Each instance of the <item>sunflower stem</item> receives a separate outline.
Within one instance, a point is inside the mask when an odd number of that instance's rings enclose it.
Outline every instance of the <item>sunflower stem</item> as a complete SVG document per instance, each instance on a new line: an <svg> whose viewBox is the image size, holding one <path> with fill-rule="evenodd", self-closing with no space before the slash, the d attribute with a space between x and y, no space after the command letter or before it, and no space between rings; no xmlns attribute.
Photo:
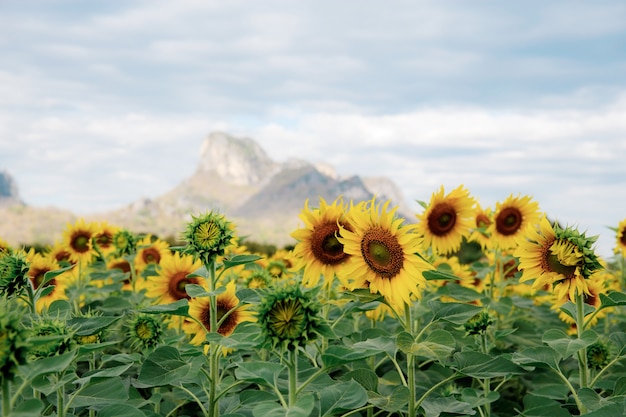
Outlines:
<svg viewBox="0 0 626 417"><path fill-rule="evenodd" d="M27 293L28 297L28 301L27 303L32 314L35 315L37 314L36 307L36 301L37 301L31 280L29 279L26 286Z"/></svg>
<svg viewBox="0 0 626 417"><path fill-rule="evenodd" d="M416 412L415 404L416 406L415 377L415 356L411 352L407 352L407 382L409 390L408 412L408 416L411 417L416 415L415 410ZM406 303L405 304L405 330L413 336L413 329L411 309L411 305Z"/></svg>
<svg viewBox="0 0 626 417"><path fill-rule="evenodd" d="M220 348L212 342L209 346L209 371L210 375L209 398L209 407L208 412L210 417L218 416L217 399L217 389L219 366L218 362L219 358L218 353ZM207 265L205 265L208 271L208 276L207 278L210 295L209 296L209 307L210 311L209 316L209 329L207 329L209 333L217 333L217 296L213 294L216 286L216 269L214 261L210 261Z"/></svg>
<svg viewBox="0 0 626 417"><path fill-rule="evenodd" d="M9 378L2 377L2 416L4 417L8 416L11 410L10 384Z"/></svg>
<svg viewBox="0 0 626 417"><path fill-rule="evenodd" d="M488 355L488 349L487 336L486 331L482 331L480 339L481 345L481 350L483 354ZM490 388L491 384L490 378L486 377L482 382L484 395L486 399L490 392ZM491 409L489 402L486 402L483 407L484 411L484 416L489 417Z"/></svg>
<svg viewBox="0 0 626 417"><path fill-rule="evenodd" d="M581 336L584 330L584 299L583 295L578 293L578 290L575 297L576 305L576 317L577 335L578 339L581 339ZM578 351L579 376L580 384L580 388L588 388L588 380L587 359L586 348L582 348L582 349Z"/></svg>
<svg viewBox="0 0 626 417"><path fill-rule="evenodd" d="M289 387L288 406L290 410L295 404L297 400L297 360L298 352L296 347L295 349L289 350L288 370L289 374Z"/></svg>

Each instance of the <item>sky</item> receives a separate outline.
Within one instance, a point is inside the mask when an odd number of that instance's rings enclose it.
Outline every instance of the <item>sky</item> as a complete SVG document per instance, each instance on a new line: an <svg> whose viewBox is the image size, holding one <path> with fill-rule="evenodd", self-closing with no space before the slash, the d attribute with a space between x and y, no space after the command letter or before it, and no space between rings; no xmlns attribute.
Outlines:
<svg viewBox="0 0 626 417"><path fill-rule="evenodd" d="M340 175L386 176L396 183L417 215L423 210L416 201L426 201L442 186L449 191L463 183L483 207L493 207L511 195L530 195L550 217L598 236L598 253L609 257L615 242L614 228L626 215L626 2L620 0L574 1L455 1L389 0L301 1L123 0L0 0L0 169L12 174L27 205L56 206L82 215L119 208L143 197L156 198L194 173L203 139L213 130L254 139L276 162L297 158L333 165Z"/></svg>

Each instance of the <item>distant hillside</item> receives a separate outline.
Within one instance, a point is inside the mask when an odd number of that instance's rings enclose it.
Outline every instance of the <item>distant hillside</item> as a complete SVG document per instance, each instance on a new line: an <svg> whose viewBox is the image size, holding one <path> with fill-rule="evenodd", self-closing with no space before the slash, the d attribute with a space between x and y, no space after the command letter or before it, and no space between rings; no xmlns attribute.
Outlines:
<svg viewBox="0 0 626 417"><path fill-rule="evenodd" d="M398 187L387 178L338 177L331 166L293 159L282 163L271 160L263 149L252 139L235 137L221 132L214 132L207 137L201 146L198 165L194 174L163 195L152 199L141 198L131 204L112 211L91 216L84 216L88 220L104 220L136 232L148 232L163 236L179 236L192 215L212 210L216 210L224 214L236 224L238 234L259 242L281 245L293 243L290 233L301 225L298 216L308 198L310 206L316 206L321 196L331 203L337 196L343 196L346 200L363 201L375 195L382 200L390 199L399 208L398 213L411 219L411 214ZM43 209L28 207L15 208L14 203L0 208L0 237L13 244L37 241L48 243L57 235L50 237L54 232L63 230L68 222L73 222L76 216L70 213L50 208ZM4 219L3 209L8 216L9 221ZM22 228L14 227L21 222Z"/></svg>

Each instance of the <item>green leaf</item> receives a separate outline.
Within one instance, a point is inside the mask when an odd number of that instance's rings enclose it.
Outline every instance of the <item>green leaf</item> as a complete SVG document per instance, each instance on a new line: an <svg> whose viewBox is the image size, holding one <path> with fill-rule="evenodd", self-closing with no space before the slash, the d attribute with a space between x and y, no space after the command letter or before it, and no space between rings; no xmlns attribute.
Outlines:
<svg viewBox="0 0 626 417"><path fill-rule="evenodd" d="M115 313L122 312L133 309L134 307L127 298L121 297L107 297L103 302L103 304L98 308L104 312Z"/></svg>
<svg viewBox="0 0 626 417"><path fill-rule="evenodd" d="M77 351L70 351L70 352L60 355L41 359L34 361L23 367L22 375L25 375L26 380L31 380L37 376L40 375L55 373L59 373L68 368L76 356Z"/></svg>
<svg viewBox="0 0 626 417"><path fill-rule="evenodd" d="M385 353L391 357L395 357L395 355L398 349L396 342L393 337L387 336L379 336L377 337L373 337L360 342L355 343L352 347L355 349L367 351L377 351L381 353Z"/></svg>
<svg viewBox="0 0 626 417"><path fill-rule="evenodd" d="M388 412L393 413L400 411L405 408L408 402L409 392L408 388L402 385L398 385L387 397L374 392L368 392L369 400L371 404Z"/></svg>
<svg viewBox="0 0 626 417"><path fill-rule="evenodd" d="M173 303L161 305L155 305L139 310L139 311L143 313L156 314L167 314L183 316L188 317L188 312L189 308L187 299L182 299Z"/></svg>
<svg viewBox="0 0 626 417"><path fill-rule="evenodd" d="M249 288L242 288L244 289L237 290L235 295L239 299L240 303L246 303L255 304L260 303L261 299L260 294L256 290Z"/></svg>
<svg viewBox="0 0 626 417"><path fill-rule="evenodd" d="M65 272L73 268L76 265L71 265L52 271L48 271L44 274L44 278L42 282L39 284L38 288L42 288L47 286L45 285L47 284L54 279Z"/></svg>
<svg viewBox="0 0 626 417"><path fill-rule="evenodd" d="M564 331L556 329L550 329L544 333L542 340L545 343L561 354L563 359L566 359L570 357L580 350L589 346L597 341L598 337L596 333L592 330L587 330L583 332L579 338L573 338L567 335Z"/></svg>
<svg viewBox="0 0 626 417"><path fill-rule="evenodd" d="M122 365L109 368L100 369L90 374L88 374L81 378L76 379L75 383L83 385L89 382L93 378L117 377L120 376L134 364L130 364Z"/></svg>
<svg viewBox="0 0 626 417"><path fill-rule="evenodd" d="M428 270L422 272L422 274L426 280L437 280L456 281L460 278L451 273L440 270Z"/></svg>
<svg viewBox="0 0 626 417"><path fill-rule="evenodd" d="M41 400L37 399L29 399L21 403L16 407L7 415L11 417L40 417L44 408L44 404Z"/></svg>
<svg viewBox="0 0 626 417"><path fill-rule="evenodd" d="M428 398L420 405L424 410L426 416L433 417L437 417L444 413L448 414L475 415L476 413L468 403L459 401L452 397L441 397L437 398Z"/></svg>
<svg viewBox="0 0 626 417"><path fill-rule="evenodd" d="M352 379L358 383L368 391L377 392L378 390L378 375L373 371L369 369L362 368L351 371L344 375L343 379Z"/></svg>
<svg viewBox="0 0 626 417"><path fill-rule="evenodd" d="M207 297L211 294L202 286L197 284L186 284L184 289L187 294L192 298L201 297ZM225 292L225 288L221 291L221 292Z"/></svg>
<svg viewBox="0 0 626 417"><path fill-rule="evenodd" d="M325 366L330 367L341 365L366 358L375 355L381 351L377 350L358 350L344 346L330 346L322 355L322 360Z"/></svg>
<svg viewBox="0 0 626 417"><path fill-rule="evenodd" d="M614 388L613 391L613 396L626 396L626 377L619 377L615 382Z"/></svg>
<svg viewBox="0 0 626 417"><path fill-rule="evenodd" d="M626 354L626 333L622 332L612 332L609 337L610 340L614 346L618 349L617 356L621 356L625 354Z"/></svg>
<svg viewBox="0 0 626 417"><path fill-rule="evenodd" d="M239 395L239 399L242 404L257 404L263 402L274 402L279 401L275 393L270 391L265 391L248 389L243 391Z"/></svg>
<svg viewBox="0 0 626 417"><path fill-rule="evenodd" d="M286 366L278 363L262 362L243 362L241 363L237 363L237 368L235 371L235 375L237 379L253 382L259 384L264 384L273 387L282 371L286 369Z"/></svg>
<svg viewBox="0 0 626 417"><path fill-rule="evenodd" d="M293 406L287 409L283 408L280 404L273 402L267 402L259 403L252 411L254 417L309 417L313 411L315 403L313 394L309 394L301 395Z"/></svg>
<svg viewBox="0 0 626 417"><path fill-rule="evenodd" d="M454 356L459 372L471 377L480 378L505 377L515 374L524 374L526 371L519 366L501 356L493 357L477 352L457 352Z"/></svg>
<svg viewBox="0 0 626 417"><path fill-rule="evenodd" d="M600 294L601 308L626 305L626 294L618 291L613 291L606 294Z"/></svg>
<svg viewBox="0 0 626 417"><path fill-rule="evenodd" d="M355 381L352 380L347 382L340 382L323 388L319 393L320 405L322 416L328 416L339 413L352 410L362 406L366 403L368 398L365 389Z"/></svg>
<svg viewBox="0 0 626 417"><path fill-rule="evenodd" d="M459 325L463 324L484 308L470 304L460 303L443 303L439 301L431 301L429 304L434 314L433 321L442 320L450 322Z"/></svg>
<svg viewBox="0 0 626 417"><path fill-rule="evenodd" d="M573 302L569 301L568 301L560 307L560 310L564 312L573 319L576 320L576 316L577 312L576 306ZM596 309L592 306L588 304L584 303L584 309L583 313L585 317L590 314Z"/></svg>
<svg viewBox="0 0 626 417"><path fill-rule="evenodd" d="M476 390L472 388L464 388L461 392L461 401L470 405L471 408L476 408L486 404L492 403L496 401L500 398L499 392L491 391L485 397L484 392Z"/></svg>
<svg viewBox="0 0 626 417"><path fill-rule="evenodd" d="M92 335L106 328L121 318L118 316L96 316L94 317L74 317L68 321L68 325L75 326L76 330L76 335L81 336L87 336Z"/></svg>
<svg viewBox="0 0 626 417"><path fill-rule="evenodd" d="M224 258L223 262L224 270L226 270L235 266L242 265L255 262L263 257L257 255L249 254L241 254L239 255L235 255L229 258Z"/></svg>
<svg viewBox="0 0 626 417"><path fill-rule="evenodd" d="M518 416L523 417L571 417L571 414L567 410L563 408L559 402L530 394L524 397L524 411Z"/></svg>
<svg viewBox="0 0 626 417"><path fill-rule="evenodd" d="M184 361L176 348L169 346L161 346L151 353L142 365L137 380L140 385L144 387L175 385L181 382L193 379L195 375L199 372L199 369L192 366L192 363Z"/></svg>
<svg viewBox="0 0 626 417"><path fill-rule="evenodd" d="M83 407L104 404L110 404L122 402L128 399L128 391L120 378L105 378L103 379L93 380L83 387L84 388L79 389L71 402L71 407Z"/></svg>
<svg viewBox="0 0 626 417"><path fill-rule="evenodd" d="M523 366L531 366L543 368L547 367L555 370L559 369L559 364L562 358L560 354L549 346L537 346L535 347L527 348L520 352L516 352L513 354L512 361L517 364Z"/></svg>
<svg viewBox="0 0 626 417"><path fill-rule="evenodd" d="M108 405L99 410L97 417L117 417L121 416L128 417L146 417L145 413L139 409L131 405L125 404L116 404L112 405Z"/></svg>

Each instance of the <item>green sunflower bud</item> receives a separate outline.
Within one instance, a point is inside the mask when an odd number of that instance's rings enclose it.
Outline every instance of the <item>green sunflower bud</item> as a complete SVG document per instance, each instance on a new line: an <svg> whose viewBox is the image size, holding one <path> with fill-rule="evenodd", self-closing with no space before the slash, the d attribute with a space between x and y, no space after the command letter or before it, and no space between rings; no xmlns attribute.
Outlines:
<svg viewBox="0 0 626 417"><path fill-rule="evenodd" d="M468 335L475 335L484 334L489 326L494 323L492 319L487 310L482 310L467 321L464 325L465 330Z"/></svg>
<svg viewBox="0 0 626 417"><path fill-rule="evenodd" d="M4 251L0 253L0 295L10 298L19 297L25 290L27 285L29 285L28 274L30 264L26 259L25 254L18 252L13 253Z"/></svg>
<svg viewBox="0 0 626 417"><path fill-rule="evenodd" d="M319 313L320 305L316 297L317 289L310 290L305 292L300 286L292 284L282 288L274 288L270 291L265 292L259 307L258 320L267 344L274 348L279 347L294 350L317 338L319 334L324 334L328 327Z"/></svg>
<svg viewBox="0 0 626 417"><path fill-rule="evenodd" d="M32 335L34 336L31 340L33 346L31 352L32 359L38 359L62 354L67 352L72 348L73 340L73 330L69 328L66 322L56 318L40 317L32 323Z"/></svg>
<svg viewBox="0 0 626 417"><path fill-rule="evenodd" d="M591 369L600 370L606 366L609 362L610 354L609 350L605 344L601 342L597 342L590 345L587 349L587 366Z"/></svg>
<svg viewBox="0 0 626 417"><path fill-rule="evenodd" d="M115 248L115 252L118 257L121 257L125 255L129 255L135 252L136 248L137 240L135 236L130 232L126 230L120 230L113 236L112 241Z"/></svg>
<svg viewBox="0 0 626 417"><path fill-rule="evenodd" d="M214 262L217 256L221 256L225 254L225 249L232 245L234 237L233 226L224 216L213 212L209 212L198 217L192 216L192 221L188 224L182 238L188 243L183 252L193 255L195 259L201 259L206 265Z"/></svg>
<svg viewBox="0 0 626 417"><path fill-rule="evenodd" d="M137 314L128 321L128 335L133 347L139 350L146 348L155 348L162 340L163 328L163 324L154 317L147 314Z"/></svg>
<svg viewBox="0 0 626 417"><path fill-rule="evenodd" d="M28 336L28 330L21 325L20 319L25 313L22 306L13 300L9 301L0 299L0 309L3 313L0 316L0 380L12 380L16 372L18 366L26 363L29 349Z"/></svg>

